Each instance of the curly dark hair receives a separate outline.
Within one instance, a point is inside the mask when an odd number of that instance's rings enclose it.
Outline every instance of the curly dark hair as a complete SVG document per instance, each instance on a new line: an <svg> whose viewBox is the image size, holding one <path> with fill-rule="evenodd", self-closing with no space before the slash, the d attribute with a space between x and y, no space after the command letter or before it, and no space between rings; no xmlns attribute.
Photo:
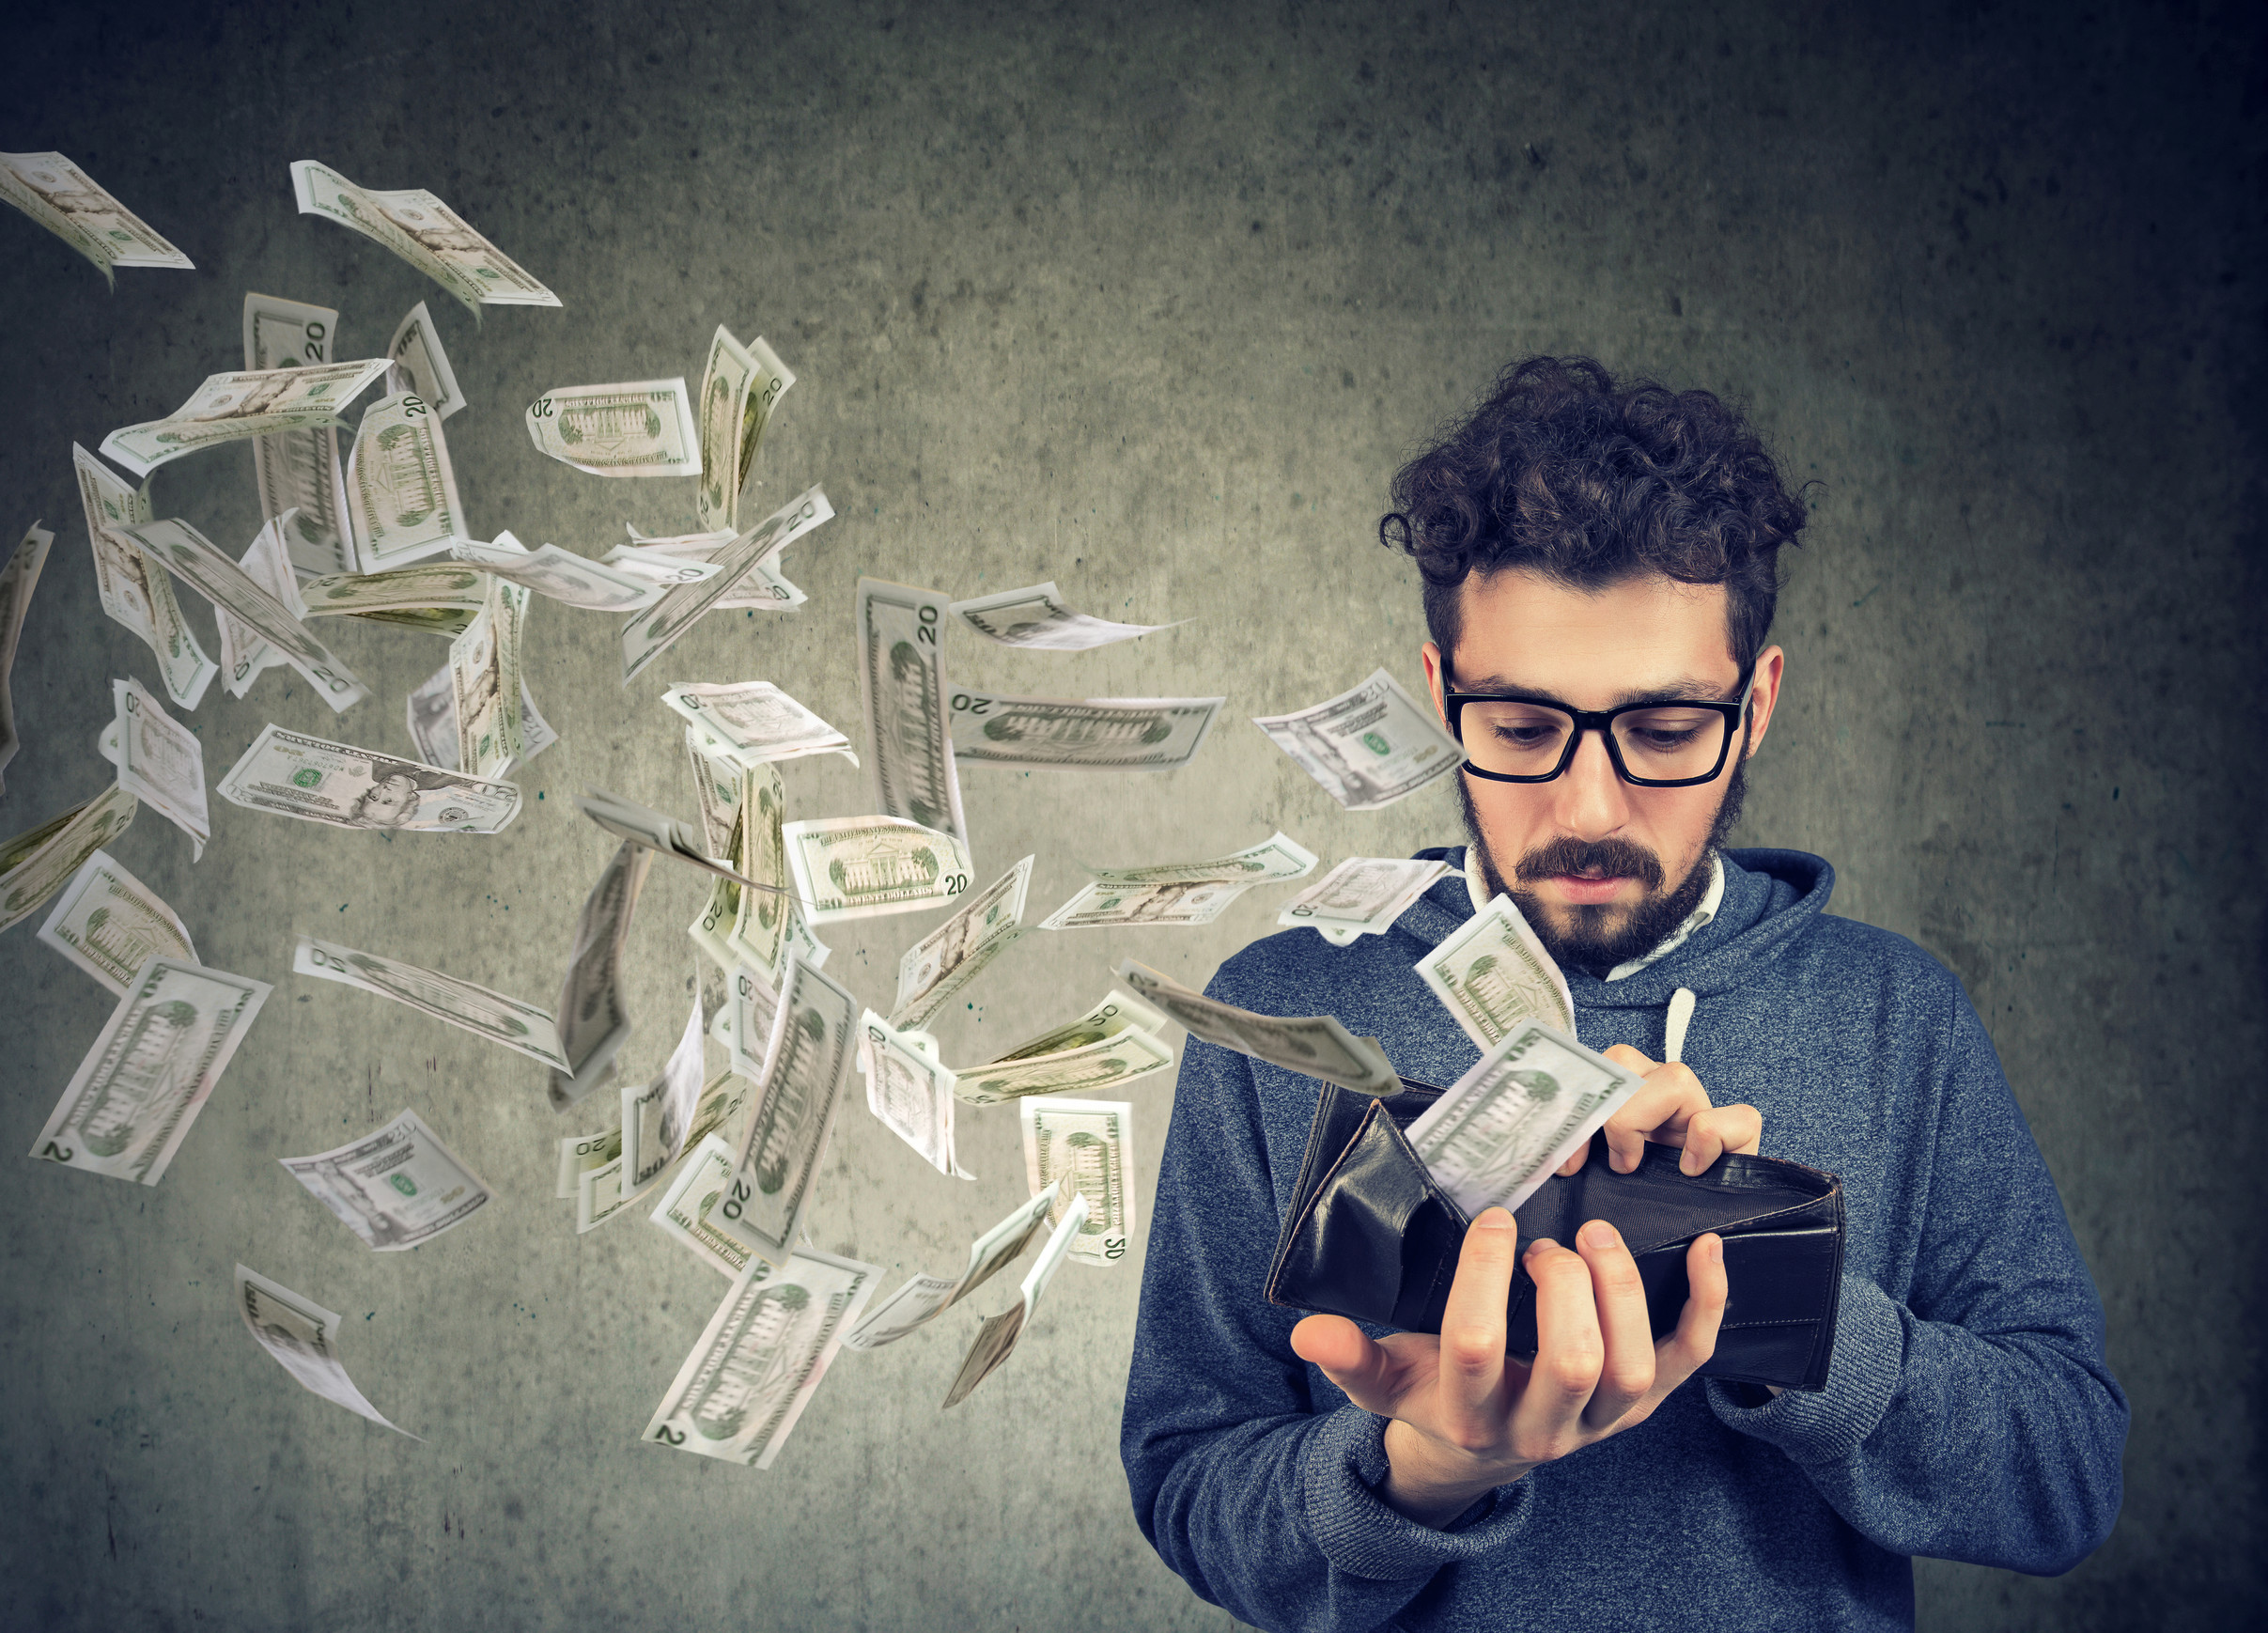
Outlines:
<svg viewBox="0 0 2268 1633"><path fill-rule="evenodd" d="M1728 588L1728 637L1732 655L1745 671L1763 645L1777 604L1777 551L1794 541L1808 517L1802 501L1783 488L1775 462L1745 418L1708 390L1673 393L1650 380L1618 382L1591 357L1543 355L1508 366L1471 413L1446 428L1396 474L1390 492L1393 509L1379 521L1380 542L1413 556L1424 579L1423 603L1430 635L1445 655L1452 653L1461 631L1460 586L1469 574L1525 568L1587 592L1644 573Z"/></svg>

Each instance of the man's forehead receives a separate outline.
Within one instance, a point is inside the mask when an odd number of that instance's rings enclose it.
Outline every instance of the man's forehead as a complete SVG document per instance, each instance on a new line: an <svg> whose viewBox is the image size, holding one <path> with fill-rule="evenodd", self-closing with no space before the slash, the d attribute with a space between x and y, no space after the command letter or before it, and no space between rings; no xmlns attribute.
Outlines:
<svg viewBox="0 0 2268 1633"><path fill-rule="evenodd" d="M1594 587L1574 586L1527 569L1471 576L1460 586L1460 619L1451 667L1461 689L1545 690L1612 684L1618 692L1718 688L1738 668L1731 646L1727 592L1722 585L1686 585L1658 573L1627 578Z"/></svg>

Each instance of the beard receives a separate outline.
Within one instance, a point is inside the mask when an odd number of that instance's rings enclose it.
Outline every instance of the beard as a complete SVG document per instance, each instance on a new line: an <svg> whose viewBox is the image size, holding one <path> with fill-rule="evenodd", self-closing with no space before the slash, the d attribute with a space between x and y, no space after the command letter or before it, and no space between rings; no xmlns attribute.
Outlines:
<svg viewBox="0 0 2268 1633"><path fill-rule="evenodd" d="M1744 757L1736 762L1706 838L1692 865L1672 888L1665 889L1666 870L1656 854L1628 840L1608 839L1589 844L1565 835L1522 855L1508 884L1486 846L1468 777L1458 776L1458 791L1472 858L1480 863L1484 898L1508 894L1556 963L1600 975L1652 950L1682 925L1699 904L1712 878L1708 863L1741 818L1746 794ZM1643 890L1635 905L1580 905L1558 910L1572 913L1572 922L1561 928L1529 885L1546 877L1592 873L1638 879Z"/></svg>

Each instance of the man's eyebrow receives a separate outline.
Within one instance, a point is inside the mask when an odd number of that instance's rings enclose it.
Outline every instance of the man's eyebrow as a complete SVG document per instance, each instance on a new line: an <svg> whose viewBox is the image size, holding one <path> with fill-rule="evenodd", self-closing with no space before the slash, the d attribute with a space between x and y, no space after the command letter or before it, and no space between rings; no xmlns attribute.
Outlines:
<svg viewBox="0 0 2268 1633"><path fill-rule="evenodd" d="M1672 679L1652 687L1633 688L1616 695L1607 708L1611 708L1644 703L1705 702L1726 701L1721 683L1690 677ZM1547 689L1523 685L1510 677L1492 675L1471 679L1458 677L1453 690L1460 692L1514 694L1575 711L1577 708Z"/></svg>

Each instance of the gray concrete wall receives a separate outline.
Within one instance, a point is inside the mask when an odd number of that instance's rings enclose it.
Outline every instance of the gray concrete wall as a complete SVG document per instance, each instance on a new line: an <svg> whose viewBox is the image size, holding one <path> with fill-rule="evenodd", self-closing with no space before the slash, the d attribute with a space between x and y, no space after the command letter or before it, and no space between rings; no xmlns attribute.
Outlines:
<svg viewBox="0 0 2268 1633"><path fill-rule="evenodd" d="M1816 506L1782 604L1789 686L1742 838L1824 852L1840 869L1838 910L1912 935L1955 968L1985 1014L2107 1300L2112 1361L2136 1402L2123 1519L2101 1552L2060 1580L1922 1563L1923 1627L2226 1627L2262 1593L2260 1205L2259 507L2260 38L2233 7L1921 8L1255 5L443 7L36 9L9 25L4 146L65 150L189 251L197 272L99 273L12 212L0 222L0 526L44 517L59 536L14 675L24 751L8 771L0 831L17 832L97 789L113 675L158 682L148 653L99 613L68 448L163 412L237 357L247 288L338 305L345 356L379 350L412 302L429 302L473 406L447 428L473 526L582 550L686 523L690 484L586 478L531 451L519 415L548 386L698 371L714 324L769 336L800 374L762 458L763 496L824 483L840 515L786 563L812 600L792 618L714 617L626 693L605 618L537 606L529 681L564 740L527 771L528 813L498 840L345 834L215 805L208 856L146 810L117 853L181 911L209 962L276 982L276 995L160 1187L146 1190L23 1163L0 1195L4 1623L78 1627L1219 1627L1140 1540L1114 1451L1138 1273L1067 1269L1011 1367L950 1415L935 1407L974 1317L839 1366L769 1473L661 1454L637 1434L722 1290L716 1277L636 1220L580 1238L550 1189L556 1135L536 1071L465 1034L288 971L294 937L315 932L549 1002L605 840L568 802L588 783L691 814L663 679L770 677L855 732L849 609L862 572L971 594L1052 576L1085 609L1179 630L1080 658L955 645L957 678L1027 692L1228 694L1230 714L1191 770L1126 781L964 774L985 877L1036 850L1035 910L1071 892L1075 864L1215 854L1284 828L1328 859L1456 839L1447 790L1368 816L1342 813L1242 718L1313 702L1383 663L1417 683L1415 575L1370 539L1398 455L1516 353L1576 350L1744 400ZM939 1177L854 1104L842 1120L813 1222L819 1245L908 1269L947 1266L1024 1188L1012 1114L964 1118L968 1186ZM486 1215L419 1252L373 1257L275 1165L366 1129L413 1105L500 1190ZM312 156L376 186L433 188L560 293L566 310L466 313L370 242L294 212L286 163ZM1274 920L1262 892L1210 928L1030 940L940 1028L952 1058L1003 1045L1091 1002L1126 954L1195 980ZM2 1145L25 1149L112 1003L22 926L0 941ZM215 777L267 721L405 751L401 695L443 659L431 638L371 627L338 635L379 695L338 722L282 671L192 716ZM419 1446L301 1393L245 1339L227 1295L237 1259L349 1313L351 1371ZM655 1070L683 1019L698 879L659 864L637 925L629 1069ZM160 472L157 503L240 552L258 525L247 450L233 446ZM831 970L886 1004L898 954L928 919L840 927ZM860 774L818 760L791 768L791 816L864 809ZM1146 1190L1172 1089L1135 1089Z"/></svg>

